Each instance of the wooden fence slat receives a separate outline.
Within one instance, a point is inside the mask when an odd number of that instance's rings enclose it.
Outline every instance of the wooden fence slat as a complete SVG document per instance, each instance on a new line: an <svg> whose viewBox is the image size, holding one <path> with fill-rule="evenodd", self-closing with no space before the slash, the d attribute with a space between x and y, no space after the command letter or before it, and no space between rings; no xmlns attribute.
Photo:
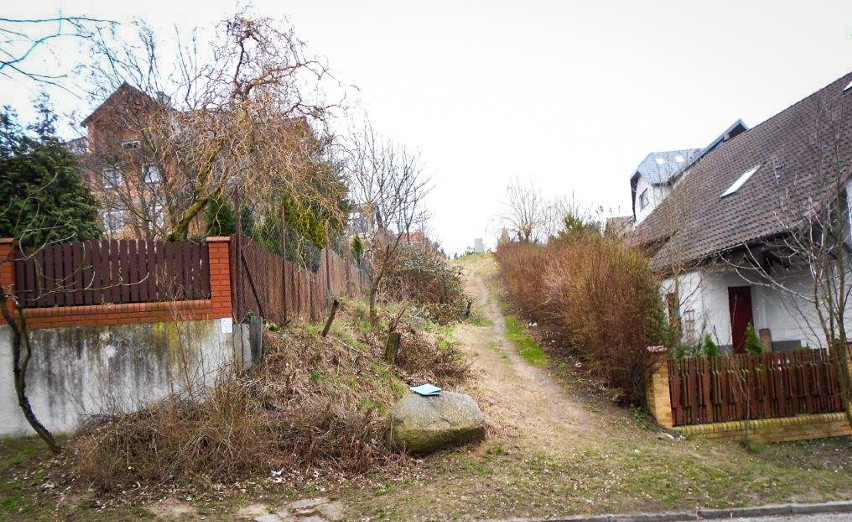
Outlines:
<svg viewBox="0 0 852 522"><path fill-rule="evenodd" d="M200 263L200 280L202 298L207 299L211 298L209 254L209 247L206 242L201 246Z"/></svg>
<svg viewBox="0 0 852 522"><path fill-rule="evenodd" d="M119 254L112 259L119 265L120 281L119 287L120 289L120 301L117 301L123 303L130 302L130 287L132 282L130 279L129 256L129 240L119 240Z"/></svg>
<svg viewBox="0 0 852 522"><path fill-rule="evenodd" d="M22 303L25 308L29 303L29 297L26 293L27 289L26 278L27 274L26 272L29 264L26 259L22 259L20 254L16 253L14 257L15 277L15 292L18 298L18 302Z"/></svg>
<svg viewBox="0 0 852 522"><path fill-rule="evenodd" d="M66 306L77 305L75 288L74 284L77 270L73 258L73 251L71 243L66 243L61 246L62 258L62 269L61 292L63 296L63 302Z"/></svg>
<svg viewBox="0 0 852 522"><path fill-rule="evenodd" d="M129 240L127 243L127 257L121 260L126 263L128 278L124 285L128 287L129 298L127 302L135 303L140 301L139 289L138 264L135 262L137 258L137 240Z"/></svg>

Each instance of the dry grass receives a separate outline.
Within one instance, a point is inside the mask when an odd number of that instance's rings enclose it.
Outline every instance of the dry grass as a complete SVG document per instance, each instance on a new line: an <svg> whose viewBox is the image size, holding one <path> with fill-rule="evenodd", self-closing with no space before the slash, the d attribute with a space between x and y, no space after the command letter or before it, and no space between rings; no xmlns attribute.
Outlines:
<svg viewBox="0 0 852 522"><path fill-rule="evenodd" d="M387 413L397 398L406 392L406 384L427 379L445 383L464 380L468 369L454 347L418 330L402 319L396 327L402 334L402 347L396 367L388 367L381 359L386 334L365 328L365 310L357 303L348 303L340 313L330 336L321 338L315 325L297 325L277 332L265 332L263 366L240 374L228 373L193 401L175 395L143 411L117 416L81 430L71 441L76 476L102 491L117 491L131 484L203 485L232 482L258 476L268 476L273 470L323 467L346 473L363 473L395 458L387 439Z"/></svg>
<svg viewBox="0 0 852 522"><path fill-rule="evenodd" d="M226 375L197 402L174 397L135 414L121 415L81 431L72 442L77 475L102 490L115 490L136 482L183 484L225 483L290 467L328 466L344 472L364 472L387 460L392 454L386 440L386 410L405 389L403 381L379 360L378 336L367 333L354 335L337 327L337 334L322 339L311 326L266 334L263 367L241 375ZM404 367L410 371L419 364L439 373L448 371L463 376L439 349L408 328L404 336Z"/></svg>

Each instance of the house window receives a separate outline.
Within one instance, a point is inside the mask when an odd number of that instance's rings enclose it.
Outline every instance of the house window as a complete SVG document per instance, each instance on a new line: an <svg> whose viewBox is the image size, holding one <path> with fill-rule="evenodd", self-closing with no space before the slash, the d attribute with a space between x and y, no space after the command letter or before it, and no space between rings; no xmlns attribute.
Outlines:
<svg viewBox="0 0 852 522"><path fill-rule="evenodd" d="M751 168L745 172L738 178L734 182L720 197L723 198L730 195L735 193L749 180L752 175L760 169L761 165L758 165Z"/></svg>
<svg viewBox="0 0 852 522"><path fill-rule="evenodd" d="M124 211L120 209L112 210L104 212L104 224L107 232L111 234L121 231L125 228Z"/></svg>
<svg viewBox="0 0 852 522"><path fill-rule="evenodd" d="M644 189L646 190L643 190L639 197L640 209L643 209L647 207L649 203L648 189Z"/></svg>
<svg viewBox="0 0 852 522"><path fill-rule="evenodd" d="M121 148L124 150L132 150L139 149L141 145L139 140L135 139L130 139L121 141Z"/></svg>
<svg viewBox="0 0 852 522"><path fill-rule="evenodd" d="M684 341L688 344L692 344L696 342L695 320L695 316L694 311L690 309L685 311L683 315L683 319Z"/></svg>
<svg viewBox="0 0 852 522"><path fill-rule="evenodd" d="M155 165L149 165L144 166L144 175L145 183L151 184L160 183L162 180L162 175L160 169Z"/></svg>
<svg viewBox="0 0 852 522"><path fill-rule="evenodd" d="M120 170L116 168L107 168L103 170L103 183L105 188L110 189L115 189L121 186L122 182L122 174Z"/></svg>
<svg viewBox="0 0 852 522"><path fill-rule="evenodd" d="M153 209L153 218L155 224L157 228L162 229L164 226L164 209L162 205L156 205Z"/></svg>

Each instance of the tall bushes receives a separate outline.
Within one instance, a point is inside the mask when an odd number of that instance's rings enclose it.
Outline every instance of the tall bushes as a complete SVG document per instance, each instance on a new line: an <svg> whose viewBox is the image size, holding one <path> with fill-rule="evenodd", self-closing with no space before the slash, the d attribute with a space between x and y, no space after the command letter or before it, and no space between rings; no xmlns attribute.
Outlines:
<svg viewBox="0 0 852 522"><path fill-rule="evenodd" d="M498 248L497 257L509 296L522 312L550 328L561 339L559 351L579 358L593 375L613 387L621 389L629 402L642 404L645 395L644 376L653 359L646 346L664 342L667 329L658 290L658 284L646 260L641 254L626 247L621 240L592 233L574 234L546 246L509 244Z"/></svg>
<svg viewBox="0 0 852 522"><path fill-rule="evenodd" d="M417 244L400 243L394 258L394 263L388 265L381 287L382 294L391 301L410 303L420 309L434 321L443 324L462 319L467 307L467 299L463 292L463 287L460 269L450 265L443 255L427 247Z"/></svg>

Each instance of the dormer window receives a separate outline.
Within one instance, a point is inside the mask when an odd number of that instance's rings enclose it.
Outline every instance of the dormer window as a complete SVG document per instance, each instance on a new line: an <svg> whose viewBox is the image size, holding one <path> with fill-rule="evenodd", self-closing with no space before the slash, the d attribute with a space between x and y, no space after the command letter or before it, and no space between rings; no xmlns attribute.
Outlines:
<svg viewBox="0 0 852 522"><path fill-rule="evenodd" d="M121 141L121 148L124 150L131 150L140 149L141 145L140 141L136 139L130 139Z"/></svg>
<svg viewBox="0 0 852 522"><path fill-rule="evenodd" d="M647 207L649 203L649 200L648 189L646 189L640 194L639 199L640 209L643 209Z"/></svg>

